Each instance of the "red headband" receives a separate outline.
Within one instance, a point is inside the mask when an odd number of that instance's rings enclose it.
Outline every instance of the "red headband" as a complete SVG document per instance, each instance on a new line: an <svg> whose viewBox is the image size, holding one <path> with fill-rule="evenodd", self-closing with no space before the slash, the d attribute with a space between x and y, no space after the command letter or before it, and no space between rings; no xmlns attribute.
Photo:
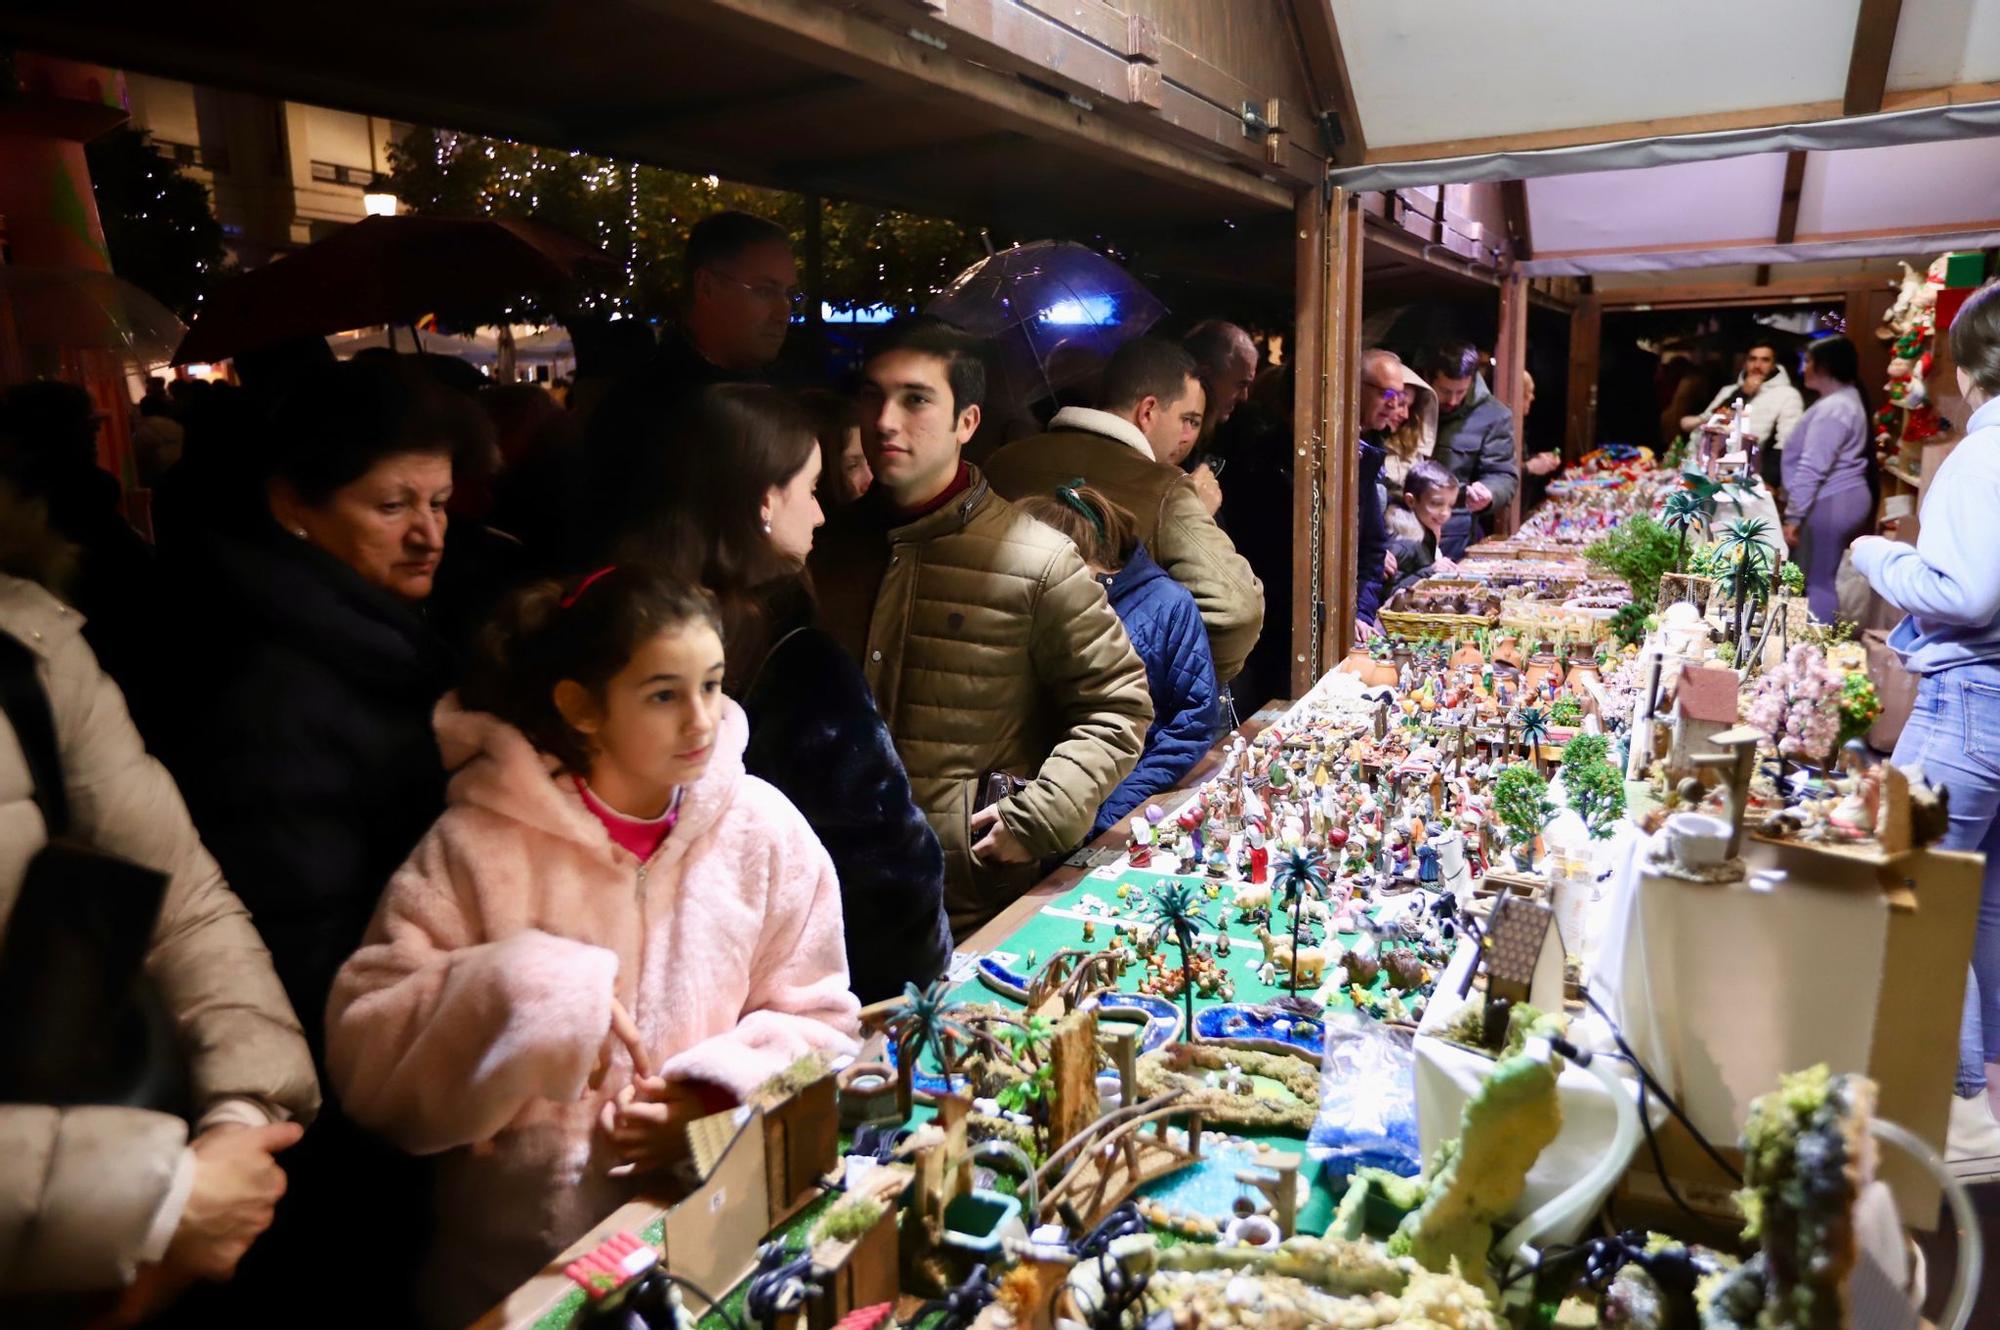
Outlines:
<svg viewBox="0 0 2000 1330"><path fill-rule="evenodd" d="M591 586L604 577L616 570L616 564L605 566L589 574L572 590L559 600L559 607L563 609L571 608Z"/></svg>

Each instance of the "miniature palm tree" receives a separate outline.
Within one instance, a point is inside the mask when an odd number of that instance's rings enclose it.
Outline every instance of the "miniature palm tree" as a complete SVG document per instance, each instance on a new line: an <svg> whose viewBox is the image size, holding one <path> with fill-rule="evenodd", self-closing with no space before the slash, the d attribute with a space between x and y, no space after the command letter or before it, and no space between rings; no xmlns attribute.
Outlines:
<svg viewBox="0 0 2000 1330"><path fill-rule="evenodd" d="M895 1049L898 1074L898 1106L906 1119L910 1113L919 1057L928 1047L943 1073L947 1090L951 1090L954 1073L945 1038L949 1037L964 1043L973 1042L968 1030L949 1017L955 1006L945 999L951 985L942 977L923 990L908 982L899 1009L883 1024Z"/></svg>
<svg viewBox="0 0 2000 1330"><path fill-rule="evenodd" d="M1316 856L1295 847L1278 866L1273 879L1273 888L1282 894L1292 912L1292 960L1289 991L1296 996L1298 979L1298 955L1302 930L1304 902L1308 893L1323 893L1330 880L1323 862Z"/></svg>
<svg viewBox="0 0 2000 1330"><path fill-rule="evenodd" d="M1739 643L1743 633L1746 607L1749 603L1753 574L1753 560L1760 568L1768 542L1769 523L1760 518L1743 517L1730 522L1725 529L1721 543L1724 554L1735 558L1733 598L1735 603L1734 630L1731 639Z"/></svg>
<svg viewBox="0 0 2000 1330"><path fill-rule="evenodd" d="M1514 719L1520 728L1523 748L1528 752L1538 774L1542 771L1542 744L1548 737L1550 725L1548 714L1539 707L1524 707L1518 709Z"/></svg>
<svg viewBox="0 0 2000 1330"><path fill-rule="evenodd" d="M1669 495L1663 507L1661 521L1664 526L1676 532L1675 573L1685 572L1686 545L1689 529L1704 518L1704 505L1702 499L1691 489L1681 489Z"/></svg>
<svg viewBox="0 0 2000 1330"><path fill-rule="evenodd" d="M1193 887L1176 879L1168 883L1154 895L1151 914L1154 921L1171 932L1180 955L1185 1018L1182 1040L1192 1041L1193 1021L1192 1001L1194 981L1189 959L1193 948L1196 925L1209 922L1200 905L1201 898Z"/></svg>

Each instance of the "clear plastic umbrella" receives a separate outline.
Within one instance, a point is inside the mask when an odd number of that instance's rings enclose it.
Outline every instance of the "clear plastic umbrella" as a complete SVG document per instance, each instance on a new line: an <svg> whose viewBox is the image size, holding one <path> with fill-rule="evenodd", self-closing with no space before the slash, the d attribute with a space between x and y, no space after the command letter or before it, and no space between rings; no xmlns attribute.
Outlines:
<svg viewBox="0 0 2000 1330"><path fill-rule="evenodd" d="M1114 260L1074 242L1041 241L1006 249L968 268L928 304L925 311L991 342L994 383L989 386L988 400L1019 407L1088 382L1121 343L1144 333L1167 311L1165 306Z"/></svg>
<svg viewBox="0 0 2000 1330"><path fill-rule="evenodd" d="M141 370L168 362L185 334L185 325L163 304L133 284L108 273L73 268L0 266L0 367L15 379L60 373L60 366L78 352L101 352Z"/></svg>

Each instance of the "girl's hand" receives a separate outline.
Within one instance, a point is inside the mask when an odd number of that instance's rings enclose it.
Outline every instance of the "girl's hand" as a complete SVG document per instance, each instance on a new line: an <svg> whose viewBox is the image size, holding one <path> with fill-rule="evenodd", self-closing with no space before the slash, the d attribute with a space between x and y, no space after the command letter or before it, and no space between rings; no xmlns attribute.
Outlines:
<svg viewBox="0 0 2000 1330"><path fill-rule="evenodd" d="M600 1125L620 1162L608 1171L608 1176L618 1178L671 1166L687 1156L686 1123L704 1114L702 1100L683 1084L648 1076L625 1086L600 1112Z"/></svg>
<svg viewBox="0 0 2000 1330"><path fill-rule="evenodd" d="M585 1097L601 1088L609 1071L618 1046L624 1046L631 1061L635 1080L650 1077L653 1069L650 1058L634 1021L629 1013L615 997L611 1005L611 1020L586 1085Z"/></svg>

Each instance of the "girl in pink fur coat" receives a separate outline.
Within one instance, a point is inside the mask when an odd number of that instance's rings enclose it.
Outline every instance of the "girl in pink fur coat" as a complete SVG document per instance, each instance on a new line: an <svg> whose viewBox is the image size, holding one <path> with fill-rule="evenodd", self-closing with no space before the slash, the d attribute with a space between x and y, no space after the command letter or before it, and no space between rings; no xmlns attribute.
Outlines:
<svg viewBox="0 0 2000 1330"><path fill-rule="evenodd" d="M686 1121L735 1102L803 1054L852 1052L858 1005L848 991L839 890L827 856L798 812L774 789L743 772L746 720L719 688L725 657L711 600L639 566L603 569L566 589L548 584L523 591L492 629L460 694L439 704L435 725L451 777L448 808L389 884L363 946L341 970L328 1003L328 1069L349 1115L418 1154L439 1153L439 1239L425 1284L427 1320L463 1326L633 1194L642 1175L684 1156Z"/></svg>

